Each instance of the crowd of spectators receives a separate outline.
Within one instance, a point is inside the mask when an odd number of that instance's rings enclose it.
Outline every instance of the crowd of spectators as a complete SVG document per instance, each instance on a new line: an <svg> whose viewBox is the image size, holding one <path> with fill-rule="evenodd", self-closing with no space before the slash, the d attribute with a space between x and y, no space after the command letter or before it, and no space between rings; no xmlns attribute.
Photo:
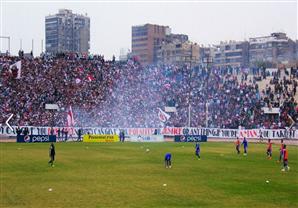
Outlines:
<svg viewBox="0 0 298 208"><path fill-rule="evenodd" d="M144 67L137 62L132 60L126 62L110 61L105 61L103 56L96 56L80 57L75 54L62 54L55 57L44 56L35 58L4 56L0 56L0 122L4 123L10 114L15 114L10 124L24 126L66 126L68 106L72 106L76 126L83 127L147 127L178 126L236 128L284 128L293 124L297 119L297 104L295 99L298 73L295 69L281 78L280 72L269 76L272 80L265 90L260 90L257 81L268 78L264 70L252 70L253 81L248 82L248 70L221 70L214 68L208 69L201 67L195 67L171 65L151 65ZM158 107L164 110L165 106L176 107L176 112L169 113L171 117L164 123L159 120L158 113ZM15 71L9 67L21 59L21 77L17 80ZM280 107L280 114L265 114L262 107L275 108ZM58 110L45 110L45 104L56 104L61 108Z"/></svg>

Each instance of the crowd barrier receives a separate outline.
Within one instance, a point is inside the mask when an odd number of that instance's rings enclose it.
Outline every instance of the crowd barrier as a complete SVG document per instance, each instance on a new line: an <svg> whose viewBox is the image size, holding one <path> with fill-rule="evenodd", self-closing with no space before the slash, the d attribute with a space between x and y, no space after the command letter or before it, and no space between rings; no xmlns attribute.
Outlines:
<svg viewBox="0 0 298 208"><path fill-rule="evenodd" d="M291 139L298 140L298 131L294 129L250 129L246 130L242 129L231 129L209 128L170 127L162 128L92 128L94 127L86 128L82 128L76 127L67 135L70 137L77 137L78 131L80 129L82 129L82 134L107 135L119 135L119 131L124 131L126 136L137 136L141 135L144 136L161 135L165 136L186 135L205 135L209 138L214 138L233 139L238 137L241 138L245 137L249 139L257 139L261 138L266 139ZM51 131L51 127L44 127L28 126L30 134L35 135L49 135ZM0 126L0 135L11 136L16 136L16 126L13 126L13 131L6 126ZM62 127L53 127L56 136L58 129L62 130Z"/></svg>

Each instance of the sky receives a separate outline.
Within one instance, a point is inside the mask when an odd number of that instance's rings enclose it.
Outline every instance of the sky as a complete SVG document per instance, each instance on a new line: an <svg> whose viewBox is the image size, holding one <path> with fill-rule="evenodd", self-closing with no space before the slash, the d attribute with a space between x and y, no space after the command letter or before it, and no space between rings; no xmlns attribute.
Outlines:
<svg viewBox="0 0 298 208"><path fill-rule="evenodd" d="M11 40L11 53L16 55L20 47L21 38L22 40L22 47L25 53L31 51L33 38L33 51L35 55L40 54L43 39L43 46L45 46L45 16L58 13L58 9L70 9L75 13L83 14L87 13L90 18L91 23L90 30L90 52L94 54L102 54L109 59L114 55L118 57L121 48L131 48L131 26L150 23L170 26L173 33L187 34L190 40L199 44L208 45L217 44L221 41L236 40L247 40L251 37L266 36L273 32L286 32L289 37L293 39L297 39L297 11L298 9L297 0L269 1L240 0L236 1L213 0L209 1L199 0L175 1L163 0L161 3L156 0L144 0L140 1L134 0L127 1L114 0L114 2L89 0L85 1L71 0L60 1L62 0L43 1L29 0L0 0L0 36L10 36ZM9 48L6 40L2 38L0 41L0 50L3 52Z"/></svg>

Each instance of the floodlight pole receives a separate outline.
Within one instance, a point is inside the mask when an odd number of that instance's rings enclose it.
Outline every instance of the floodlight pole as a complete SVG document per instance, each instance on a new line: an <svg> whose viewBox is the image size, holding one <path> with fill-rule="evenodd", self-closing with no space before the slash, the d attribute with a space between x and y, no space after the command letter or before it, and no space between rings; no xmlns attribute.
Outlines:
<svg viewBox="0 0 298 208"><path fill-rule="evenodd" d="M33 55L34 45L34 39L32 39L32 49L31 50Z"/></svg>

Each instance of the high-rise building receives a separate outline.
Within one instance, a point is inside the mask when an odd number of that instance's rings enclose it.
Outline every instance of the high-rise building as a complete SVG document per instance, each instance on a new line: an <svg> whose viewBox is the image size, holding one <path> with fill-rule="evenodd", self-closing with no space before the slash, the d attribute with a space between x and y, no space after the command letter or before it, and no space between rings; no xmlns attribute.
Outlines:
<svg viewBox="0 0 298 208"><path fill-rule="evenodd" d="M213 62L214 66L219 67L224 67L228 66L233 67L248 67L249 62L249 58L248 54L249 50L249 43L246 41L231 41L227 42L221 42L219 45L215 46L216 50L214 54L214 60Z"/></svg>
<svg viewBox="0 0 298 208"><path fill-rule="evenodd" d="M63 52L69 52L88 53L90 46L90 18L85 15L75 14L70 10L64 9L60 9L58 14L46 16L45 21L46 50L47 53L53 54Z"/></svg>
<svg viewBox="0 0 298 208"><path fill-rule="evenodd" d="M254 66L258 64L258 62L262 62L268 65L269 63L272 67L276 67L279 64L285 64L287 65L295 61L295 42L288 38L285 33L273 33L269 36L257 37L249 39L250 47L249 49L250 65Z"/></svg>
<svg viewBox="0 0 298 208"><path fill-rule="evenodd" d="M144 64L144 65L153 63L157 61L157 52L162 42L164 42L166 38L166 35L171 33L170 28L167 26L163 26L151 24L144 24L146 25L132 26L132 56L138 57L140 63Z"/></svg>

